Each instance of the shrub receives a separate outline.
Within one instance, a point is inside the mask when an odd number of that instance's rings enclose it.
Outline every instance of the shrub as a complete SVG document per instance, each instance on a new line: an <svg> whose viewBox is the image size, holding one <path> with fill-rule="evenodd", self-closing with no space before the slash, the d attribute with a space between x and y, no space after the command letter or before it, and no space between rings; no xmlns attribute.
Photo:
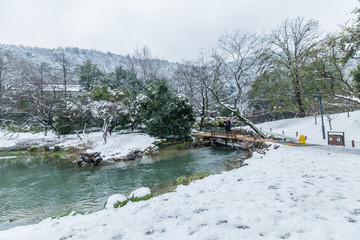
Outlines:
<svg viewBox="0 0 360 240"><path fill-rule="evenodd" d="M50 147L46 145L43 146L43 151L48 152L50 149Z"/></svg>
<svg viewBox="0 0 360 240"><path fill-rule="evenodd" d="M146 200L147 200L153 197L153 194L151 193L145 196L137 198L139 197L132 197L131 196L130 201L135 202Z"/></svg>
<svg viewBox="0 0 360 240"><path fill-rule="evenodd" d="M31 147L30 148L30 152L34 152L38 150L39 148L37 146L33 146Z"/></svg>
<svg viewBox="0 0 360 240"><path fill-rule="evenodd" d="M184 95L175 95L169 88L165 80L160 80L156 85L154 84L148 85L145 92L145 95L140 95L136 98L139 105L139 111L146 127L146 131L151 135L163 138L164 137L179 137L181 138L189 135L192 127L195 120L194 116L195 116L191 103Z"/></svg>
<svg viewBox="0 0 360 240"><path fill-rule="evenodd" d="M61 147L59 146L54 146L54 151L60 151L61 149Z"/></svg>

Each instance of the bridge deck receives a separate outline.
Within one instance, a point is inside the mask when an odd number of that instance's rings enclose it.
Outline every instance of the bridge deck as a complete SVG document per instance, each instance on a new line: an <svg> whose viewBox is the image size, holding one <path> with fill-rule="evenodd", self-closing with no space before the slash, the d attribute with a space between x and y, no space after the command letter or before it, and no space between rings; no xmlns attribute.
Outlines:
<svg viewBox="0 0 360 240"><path fill-rule="evenodd" d="M208 139L212 140L215 139L219 139L226 140L230 142L243 142L247 143L248 142L250 143L258 141L263 142L277 142L277 140L269 139L255 138L251 136L247 135L236 134L232 134L230 133L229 135L212 133L197 133L199 134L194 134L192 135L196 138Z"/></svg>

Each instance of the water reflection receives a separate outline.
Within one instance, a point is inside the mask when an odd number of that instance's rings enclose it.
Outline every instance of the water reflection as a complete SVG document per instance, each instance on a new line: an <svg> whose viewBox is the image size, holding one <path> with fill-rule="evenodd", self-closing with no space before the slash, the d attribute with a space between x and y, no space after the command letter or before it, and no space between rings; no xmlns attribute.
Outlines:
<svg viewBox="0 0 360 240"><path fill-rule="evenodd" d="M233 168L238 162L233 159L238 159L240 153L236 152L206 148L204 149L182 150L167 151L153 158L145 157L140 160L121 162L111 166L95 167L78 167L71 163L67 163L61 160L48 159L44 157L32 157L0 158L0 230L16 226L38 222L50 216L56 216L68 211L78 210L85 211L96 211L101 209L108 196L117 193L128 194L136 188L144 186L150 187L153 192L158 193L163 192L175 183L177 177L203 171L216 173Z"/></svg>

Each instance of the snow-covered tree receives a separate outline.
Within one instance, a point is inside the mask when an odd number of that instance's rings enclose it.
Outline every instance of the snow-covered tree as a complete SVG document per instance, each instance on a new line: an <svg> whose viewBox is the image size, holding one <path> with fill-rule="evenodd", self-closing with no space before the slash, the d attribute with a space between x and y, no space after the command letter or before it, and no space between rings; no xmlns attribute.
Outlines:
<svg viewBox="0 0 360 240"><path fill-rule="evenodd" d="M214 81L212 72L214 63L202 54L197 60L184 62L178 69L175 74L175 79L181 82L191 99L195 110L200 118L200 131L203 127L204 123L204 119L206 118L211 107L215 107L214 106L215 101L211 93L210 87L211 87Z"/></svg>
<svg viewBox="0 0 360 240"><path fill-rule="evenodd" d="M259 130L255 125L244 116L243 111L247 108L248 102L246 97L246 93L257 76L257 70L263 54L264 44L261 38L255 34L249 33L245 33L237 31L231 34L227 34L220 38L217 48L213 54L215 62L212 73L213 75L213 83L209 88L218 103L223 107L239 118L240 121L249 126L257 133L266 139L266 135Z"/></svg>
<svg viewBox="0 0 360 240"><path fill-rule="evenodd" d="M185 95L174 95L169 88L165 80L161 80L156 84L151 84L146 87L145 95L139 95L137 99L142 121L146 126L146 131L151 135L162 137L177 137L181 138L186 137L190 134L193 124L195 120L193 110L190 102Z"/></svg>

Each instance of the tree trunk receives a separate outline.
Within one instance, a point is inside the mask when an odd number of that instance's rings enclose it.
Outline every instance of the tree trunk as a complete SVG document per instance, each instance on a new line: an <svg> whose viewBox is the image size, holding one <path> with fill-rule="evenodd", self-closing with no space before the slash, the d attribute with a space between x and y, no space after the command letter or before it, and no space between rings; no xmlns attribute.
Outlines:
<svg viewBox="0 0 360 240"><path fill-rule="evenodd" d="M299 110L300 117L305 117L305 110L302 102L300 86L299 85L299 80L296 80L294 84L295 90L295 97Z"/></svg>
<svg viewBox="0 0 360 240"><path fill-rule="evenodd" d="M266 139L268 139L268 137L260 130L249 120L243 116L241 114L239 111L236 111L235 114L239 119L242 122L247 125L263 138Z"/></svg>

